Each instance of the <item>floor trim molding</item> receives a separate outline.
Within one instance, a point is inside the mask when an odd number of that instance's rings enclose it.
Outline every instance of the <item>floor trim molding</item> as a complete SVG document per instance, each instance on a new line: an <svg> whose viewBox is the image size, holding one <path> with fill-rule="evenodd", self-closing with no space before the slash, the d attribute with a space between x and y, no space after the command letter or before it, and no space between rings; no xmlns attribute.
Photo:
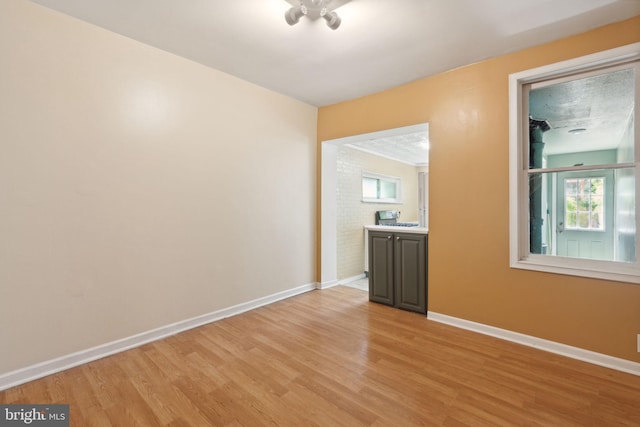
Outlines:
<svg viewBox="0 0 640 427"><path fill-rule="evenodd" d="M300 294L317 289L318 285L314 282L226 308L167 325L131 336L33 365L0 375L0 391L80 365L137 347L200 326L233 316Z"/></svg>
<svg viewBox="0 0 640 427"><path fill-rule="evenodd" d="M555 342L507 330L446 315L430 311L427 314L428 319L456 327L491 336L546 351L583 361L597 365L640 376L640 363L627 360Z"/></svg>
<svg viewBox="0 0 640 427"><path fill-rule="evenodd" d="M339 286L340 285L343 285L354 282L360 280L365 279L367 276L363 273L361 274L343 279L338 281Z"/></svg>
<svg viewBox="0 0 640 427"><path fill-rule="evenodd" d="M317 289L323 290L326 289L339 285L339 281L337 279L335 280L334 280L323 282L317 284Z"/></svg>
<svg viewBox="0 0 640 427"><path fill-rule="evenodd" d="M350 277L345 279L337 280L338 279L319 283L317 289L321 289L322 290L330 288L335 286L347 284L352 282L366 278L366 276L364 273L359 275Z"/></svg>

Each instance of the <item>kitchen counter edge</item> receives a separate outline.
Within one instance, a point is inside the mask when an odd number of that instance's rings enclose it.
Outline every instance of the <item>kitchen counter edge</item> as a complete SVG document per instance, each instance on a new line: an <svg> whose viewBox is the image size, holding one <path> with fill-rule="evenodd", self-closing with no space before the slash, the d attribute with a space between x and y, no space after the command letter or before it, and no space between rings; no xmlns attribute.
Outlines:
<svg viewBox="0 0 640 427"><path fill-rule="evenodd" d="M428 228L422 227L410 227L396 226L374 225L366 225L363 227L367 230L380 231L389 231L398 233L419 234L428 234Z"/></svg>

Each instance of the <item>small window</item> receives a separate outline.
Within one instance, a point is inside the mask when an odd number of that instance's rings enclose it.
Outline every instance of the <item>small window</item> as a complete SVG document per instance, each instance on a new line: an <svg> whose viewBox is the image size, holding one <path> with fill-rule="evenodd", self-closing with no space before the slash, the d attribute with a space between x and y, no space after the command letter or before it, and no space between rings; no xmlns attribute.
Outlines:
<svg viewBox="0 0 640 427"><path fill-rule="evenodd" d="M362 172L362 202L385 203L401 203L401 179L397 177L386 176L384 175L367 172Z"/></svg>
<svg viewBox="0 0 640 427"><path fill-rule="evenodd" d="M564 212L564 225L565 229L574 230L582 230L586 231L593 230L604 231L604 193L605 177L598 177L596 178L570 178L564 180L564 193L565 197Z"/></svg>
<svg viewBox="0 0 640 427"><path fill-rule="evenodd" d="M510 75L509 79L510 117L510 267L540 271L629 282L640 283L640 258L637 254L640 198L635 193L640 184L640 133L634 129L640 118L640 43Z"/></svg>

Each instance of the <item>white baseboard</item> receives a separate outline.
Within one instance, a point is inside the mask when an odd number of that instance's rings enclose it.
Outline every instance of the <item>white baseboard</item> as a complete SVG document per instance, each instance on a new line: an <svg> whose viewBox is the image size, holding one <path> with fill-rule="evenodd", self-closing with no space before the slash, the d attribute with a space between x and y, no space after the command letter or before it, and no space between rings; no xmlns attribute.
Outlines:
<svg viewBox="0 0 640 427"><path fill-rule="evenodd" d="M137 347L150 342L165 338L190 329L243 313L247 311L316 289L319 286L315 283L311 283L233 306L181 321L128 337L33 365L0 375L0 391L49 375L86 363Z"/></svg>
<svg viewBox="0 0 640 427"><path fill-rule="evenodd" d="M427 314L428 319L453 326L502 339L546 351L590 363L624 372L640 376L640 363L627 360L547 340L499 328L454 317L429 311Z"/></svg>
<svg viewBox="0 0 640 427"><path fill-rule="evenodd" d="M347 284L356 281L361 280L366 278L367 277L364 273L358 275L343 279L338 281L338 284L341 285Z"/></svg>
<svg viewBox="0 0 640 427"><path fill-rule="evenodd" d="M322 282L317 285L317 289L322 289L320 290L326 289L339 285L339 281L337 280L332 280L330 281Z"/></svg>
<svg viewBox="0 0 640 427"><path fill-rule="evenodd" d="M318 289L327 289L338 285L342 285L366 278L366 274L362 274L354 276L345 279L337 280L338 279L325 282L323 282L318 285Z"/></svg>

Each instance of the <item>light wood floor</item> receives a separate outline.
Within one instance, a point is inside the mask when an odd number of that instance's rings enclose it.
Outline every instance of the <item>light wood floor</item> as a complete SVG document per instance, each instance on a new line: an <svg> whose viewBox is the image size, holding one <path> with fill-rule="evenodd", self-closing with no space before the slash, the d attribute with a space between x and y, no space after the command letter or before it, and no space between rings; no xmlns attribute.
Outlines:
<svg viewBox="0 0 640 427"><path fill-rule="evenodd" d="M366 293L352 288L338 287L322 291L314 291L1 392L0 403L70 403L71 426L363 426L440 426L514 426L640 426L640 377L626 374L433 322L423 316L368 302Z"/></svg>

